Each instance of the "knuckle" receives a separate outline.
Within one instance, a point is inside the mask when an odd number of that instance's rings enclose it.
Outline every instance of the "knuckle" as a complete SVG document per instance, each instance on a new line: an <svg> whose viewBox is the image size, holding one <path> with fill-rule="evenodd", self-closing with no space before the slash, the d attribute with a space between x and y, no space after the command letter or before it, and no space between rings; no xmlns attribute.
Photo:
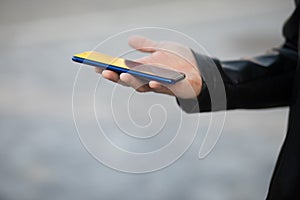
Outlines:
<svg viewBox="0 0 300 200"><path fill-rule="evenodd" d="M146 88L142 87L140 87L136 89L136 91L141 92L142 92L142 93L147 91Z"/></svg>

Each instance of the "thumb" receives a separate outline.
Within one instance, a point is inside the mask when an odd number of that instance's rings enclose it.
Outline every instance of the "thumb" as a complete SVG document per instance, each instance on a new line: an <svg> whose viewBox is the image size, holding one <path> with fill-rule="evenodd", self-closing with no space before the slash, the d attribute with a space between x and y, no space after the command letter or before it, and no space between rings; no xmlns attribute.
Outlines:
<svg viewBox="0 0 300 200"><path fill-rule="evenodd" d="M136 35L129 37L128 42L129 45L133 48L143 52L147 52L151 53L156 51L156 47L158 46L158 42L152 40L148 38Z"/></svg>

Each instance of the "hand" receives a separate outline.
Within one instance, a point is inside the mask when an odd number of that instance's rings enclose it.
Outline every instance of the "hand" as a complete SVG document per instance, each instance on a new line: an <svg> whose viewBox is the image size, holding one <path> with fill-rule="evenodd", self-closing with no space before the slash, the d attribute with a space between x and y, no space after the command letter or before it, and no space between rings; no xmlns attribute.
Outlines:
<svg viewBox="0 0 300 200"><path fill-rule="evenodd" d="M98 68L95 68L96 72L101 73L103 77L114 82L119 83L123 85L129 86L140 92L147 92L151 91L159 93L172 95L181 98L192 98L197 96L201 93L202 81L197 65L196 61L192 52L189 48L173 42L157 42L144 37L138 36L133 36L129 38L129 45L134 48L142 52L150 53L151 54L136 60L138 62L145 64L149 64L163 68L171 69L179 72L183 72L186 76L183 80L178 82L175 84L165 84L154 81L146 82L131 75L127 73L123 73L119 75L113 71L107 70L102 70Z"/></svg>

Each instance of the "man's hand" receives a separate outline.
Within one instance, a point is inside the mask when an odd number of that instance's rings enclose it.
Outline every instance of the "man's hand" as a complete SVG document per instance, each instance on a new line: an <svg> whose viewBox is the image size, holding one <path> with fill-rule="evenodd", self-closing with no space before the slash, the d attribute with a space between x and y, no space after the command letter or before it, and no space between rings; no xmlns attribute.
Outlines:
<svg viewBox="0 0 300 200"><path fill-rule="evenodd" d="M147 92L152 91L154 92L172 95L181 98L192 98L197 96L201 93L202 81L197 65L196 61L192 52L189 48L173 42L159 42L153 41L147 38L139 36L133 36L129 38L129 45L134 48L142 52L150 53L151 54L136 60L138 62L145 64L149 64L163 68L166 68L180 72L183 72L186 76L184 80L180 81L173 85L169 84L165 84L154 81L146 82L131 75L126 73L118 74L112 71L108 70L102 70L98 68L95 68L96 72L101 73L103 77L114 82L119 83L123 85L129 86L140 92Z"/></svg>

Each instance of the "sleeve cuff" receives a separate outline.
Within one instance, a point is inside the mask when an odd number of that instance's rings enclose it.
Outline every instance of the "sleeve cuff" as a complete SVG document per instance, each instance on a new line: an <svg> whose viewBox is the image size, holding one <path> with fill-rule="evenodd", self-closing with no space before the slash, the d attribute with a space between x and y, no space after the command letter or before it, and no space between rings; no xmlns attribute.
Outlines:
<svg viewBox="0 0 300 200"><path fill-rule="evenodd" d="M217 101L214 102L214 108L212 108L212 105L210 93L211 89L214 97L218 96L220 95L216 93L220 90L220 83L223 87L224 90L223 80L218 77L216 79L216 74L220 75L219 68L221 63L216 59L211 58L201 54L197 54L193 51L192 51L196 59L199 70L201 74L202 80L202 86L200 95L194 98L190 99L176 98L178 104L184 111L188 113L207 112L211 111L224 110L226 106L224 106L224 102L220 103ZM225 94L225 90L221 93ZM225 98L221 98L222 100Z"/></svg>

